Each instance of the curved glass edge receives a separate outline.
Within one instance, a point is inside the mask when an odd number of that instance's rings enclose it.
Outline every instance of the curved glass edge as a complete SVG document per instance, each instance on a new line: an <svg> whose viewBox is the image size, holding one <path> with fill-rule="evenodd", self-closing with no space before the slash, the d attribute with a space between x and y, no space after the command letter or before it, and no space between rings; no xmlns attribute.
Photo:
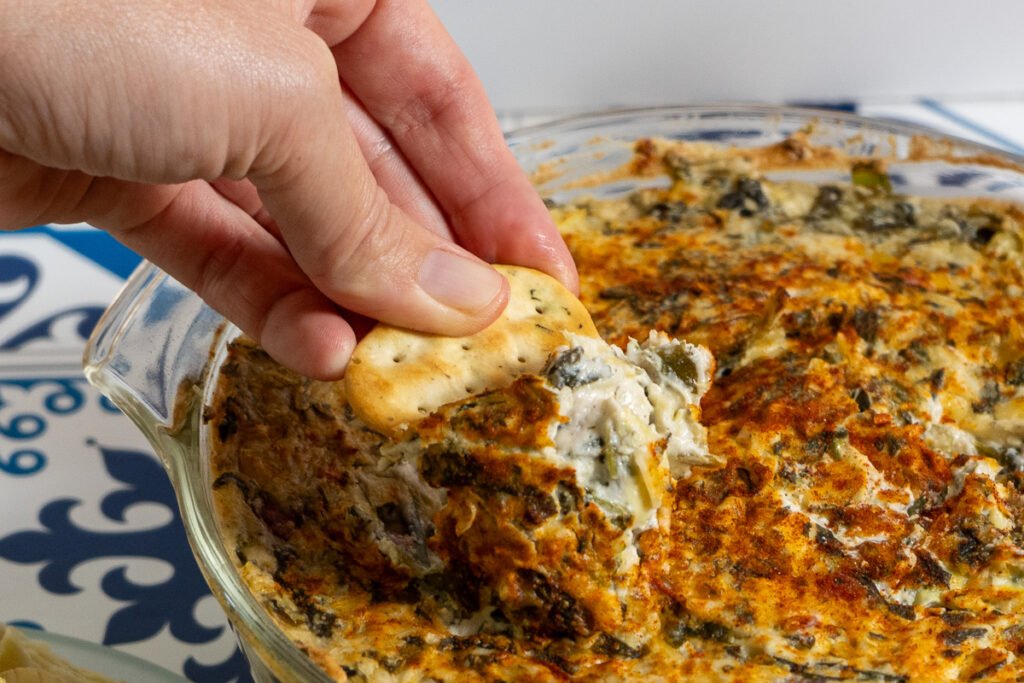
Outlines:
<svg viewBox="0 0 1024 683"><path fill-rule="evenodd" d="M264 609L244 585L223 544L213 512L212 484L203 442L203 407L209 397L206 391L213 387L226 341L239 332L193 293L151 263L145 262L136 269L94 329L83 355L85 377L120 408L146 436L170 476L188 539L205 580L231 620L258 683L317 681L330 681L312 661L302 655L279 629L267 618Z"/></svg>
<svg viewBox="0 0 1024 683"><path fill-rule="evenodd" d="M215 354L208 365L208 371L199 382L187 387L171 443L163 447L180 450L177 456L168 458L168 465L189 540L204 577L232 623L255 680L260 683L332 683L325 673L310 659L301 653L269 617L266 610L250 591L239 574L223 541L213 499L212 475L208 458L195 455L209 453L205 448L208 427L203 419L203 410L216 386L217 373L230 335L221 335L215 342Z"/></svg>
<svg viewBox="0 0 1024 683"><path fill-rule="evenodd" d="M965 194L1024 201L1024 157L913 124L876 119L831 110L763 105L705 105L634 109L614 109L541 124L510 132L505 139L527 173L534 174L536 187L542 195L561 202L590 191L593 173L623 166L633 158L632 141L642 137L658 137L739 147L773 145L800 130L808 130L811 143L840 149L854 156L878 156L891 159L890 170L908 181L902 191L935 195L935 177L942 173L957 173L961 176L983 174L985 182L974 182ZM637 188L637 181L617 187L615 182L601 189L600 197ZM942 158L919 158L923 138L936 148L930 152ZM953 186L943 194L958 195Z"/></svg>
<svg viewBox="0 0 1024 683"><path fill-rule="evenodd" d="M190 380L198 380L204 372L213 342L227 323L196 295L152 264L144 262L135 271L97 324L85 348L83 362L86 378L107 395L152 439L157 428L172 429L179 388Z"/></svg>
<svg viewBox="0 0 1024 683"><path fill-rule="evenodd" d="M671 138L716 141L724 124L726 130L737 122L746 120L772 124L768 130L783 131L789 125L790 132L805 127L811 120L824 124L815 140L833 139L846 148L854 141L843 138L849 134L866 133L865 144L888 146L894 144L885 137L891 135L908 138L923 136L950 143L952 153L961 156L994 155L1019 166L1024 173L1024 156L999 148L938 131L920 124L881 118L872 118L857 114L823 108L777 106L768 104L702 104L636 108L614 108L567 117L520 128L508 133L505 140L512 147L542 143L546 149L551 138L568 134L603 136L609 127L630 131L649 130L653 121L658 129L666 125L677 132ZM677 126L680 121L699 123L704 130L680 134ZM764 135L748 131L744 137L755 139L749 145L761 144ZM644 137L641 132L634 137Z"/></svg>

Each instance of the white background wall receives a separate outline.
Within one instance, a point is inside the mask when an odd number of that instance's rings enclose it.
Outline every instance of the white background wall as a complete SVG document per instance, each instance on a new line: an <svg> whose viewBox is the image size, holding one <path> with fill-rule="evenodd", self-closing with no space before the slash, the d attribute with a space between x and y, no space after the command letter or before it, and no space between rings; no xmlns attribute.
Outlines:
<svg viewBox="0 0 1024 683"><path fill-rule="evenodd" d="M432 0L432 5L479 72L498 111L572 110L612 105L638 105L718 101L835 100L845 98L906 98L919 95L983 98L1024 95L1024 0L1007 0L706 0Z"/></svg>

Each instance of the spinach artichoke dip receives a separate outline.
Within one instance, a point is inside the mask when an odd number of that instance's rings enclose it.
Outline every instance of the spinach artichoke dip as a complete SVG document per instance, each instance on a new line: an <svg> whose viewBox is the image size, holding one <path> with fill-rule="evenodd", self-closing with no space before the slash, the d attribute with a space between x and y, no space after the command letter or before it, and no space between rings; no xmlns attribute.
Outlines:
<svg viewBox="0 0 1024 683"><path fill-rule="evenodd" d="M232 343L206 418L212 436L215 497L223 535L244 580L282 630L333 679L360 681L1024 681L1024 211L996 201L903 196L881 162L851 158L796 137L771 147L744 150L640 139L628 172L665 181L625 196L548 204L580 267L582 299L601 337L570 334L539 371L522 374L507 386L451 401L395 434L373 430L351 410L342 384L317 383L285 371L244 338ZM844 182L817 185L787 180L777 169L816 165L847 169Z"/></svg>

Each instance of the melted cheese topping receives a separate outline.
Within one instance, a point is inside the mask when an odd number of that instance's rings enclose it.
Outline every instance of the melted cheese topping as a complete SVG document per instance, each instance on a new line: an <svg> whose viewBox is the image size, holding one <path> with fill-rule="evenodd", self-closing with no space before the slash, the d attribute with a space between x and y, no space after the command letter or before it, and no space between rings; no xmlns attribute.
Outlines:
<svg viewBox="0 0 1024 683"><path fill-rule="evenodd" d="M840 157L793 140L774 148L709 154L705 147L640 141L634 170L667 175L671 185L616 200L585 200L551 208L580 268L582 297L604 338L625 349L654 330L709 347L716 359L715 379L698 412L687 414L692 395L644 387L650 414L625 431L642 442L643 424L703 423L712 459L699 454L683 430L667 438L661 453L677 480L664 519L649 529L643 501L603 482L594 445L630 423L604 401L611 395L645 415L636 389L600 388L614 376L598 374L596 387L552 400L524 385L519 399L466 411L463 419L435 425L434 441L454 430L490 463L478 470L515 485L483 495L479 479L446 489L464 513L418 517L400 504L410 494L441 511L449 503L415 491L390 474L395 461L366 458L376 439L352 422L332 388L284 374L254 349L238 348L211 421L224 436L216 457L221 511L244 576L286 632L333 677L378 680L896 681L1019 680L1024 669L1024 324L1024 210L989 202L908 197L893 193L875 166L853 163L852 182L821 187L767 178L775 164ZM529 489L557 493L568 472L630 510L638 531L628 588L609 591L615 567L591 583L571 563L621 556L621 536L602 509L564 495L555 512ZM415 529L430 529L446 542L428 547L463 574L403 569L381 547L407 547ZM495 601L479 584L543 546L539 562L571 558L563 577L509 572ZM510 457L513 447L551 452L549 470ZM520 539L526 528L533 537L521 554L491 555L484 550ZM664 358L625 351L653 379ZM547 521L566 514L572 534L543 536ZM377 477L355 496L352 471L366 469ZM577 422L561 436L550 428L556 414ZM634 611L616 623L610 615L621 604ZM484 529L469 540L444 530ZM516 605L518 617L495 611L498 604ZM469 470L448 468L453 483Z"/></svg>
<svg viewBox="0 0 1024 683"><path fill-rule="evenodd" d="M687 464L709 462L704 431L694 412L708 386L712 361L708 351L652 332L643 345L631 339L625 353L597 339L572 336L573 349L580 349L576 361L565 363L568 353L556 358L553 365L558 371L586 381L560 386L558 400L563 418L553 434L554 446L542 452L558 465L575 468L578 483L609 516L623 516L631 520L627 526L632 532L654 528L673 474L683 471ZM667 369L660 353L666 355L676 348L693 364L693 377L688 383Z"/></svg>

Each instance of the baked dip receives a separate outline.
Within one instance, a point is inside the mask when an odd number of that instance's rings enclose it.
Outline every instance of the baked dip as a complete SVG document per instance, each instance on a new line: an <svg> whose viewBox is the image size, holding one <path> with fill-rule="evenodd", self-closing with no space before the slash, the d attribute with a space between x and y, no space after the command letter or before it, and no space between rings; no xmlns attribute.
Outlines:
<svg viewBox="0 0 1024 683"><path fill-rule="evenodd" d="M989 200L926 198L901 194L882 163L811 146L798 136L770 148L725 150L697 144L639 140L628 172L665 181L622 197L549 204L580 268L582 300L602 338L571 339L538 369L501 388L459 398L397 432L370 428L346 401L344 385L309 381L282 368L244 338L231 344L207 418L211 430L215 495L222 532L243 579L286 635L336 680L823 681L1019 680L1024 674L1024 328L1024 211ZM847 169L846 181L817 186L781 179L775 170L817 166ZM587 398L628 407L629 417L594 419ZM619 425L635 419L650 432L625 449ZM656 420L659 400L672 398L672 419Z"/></svg>

